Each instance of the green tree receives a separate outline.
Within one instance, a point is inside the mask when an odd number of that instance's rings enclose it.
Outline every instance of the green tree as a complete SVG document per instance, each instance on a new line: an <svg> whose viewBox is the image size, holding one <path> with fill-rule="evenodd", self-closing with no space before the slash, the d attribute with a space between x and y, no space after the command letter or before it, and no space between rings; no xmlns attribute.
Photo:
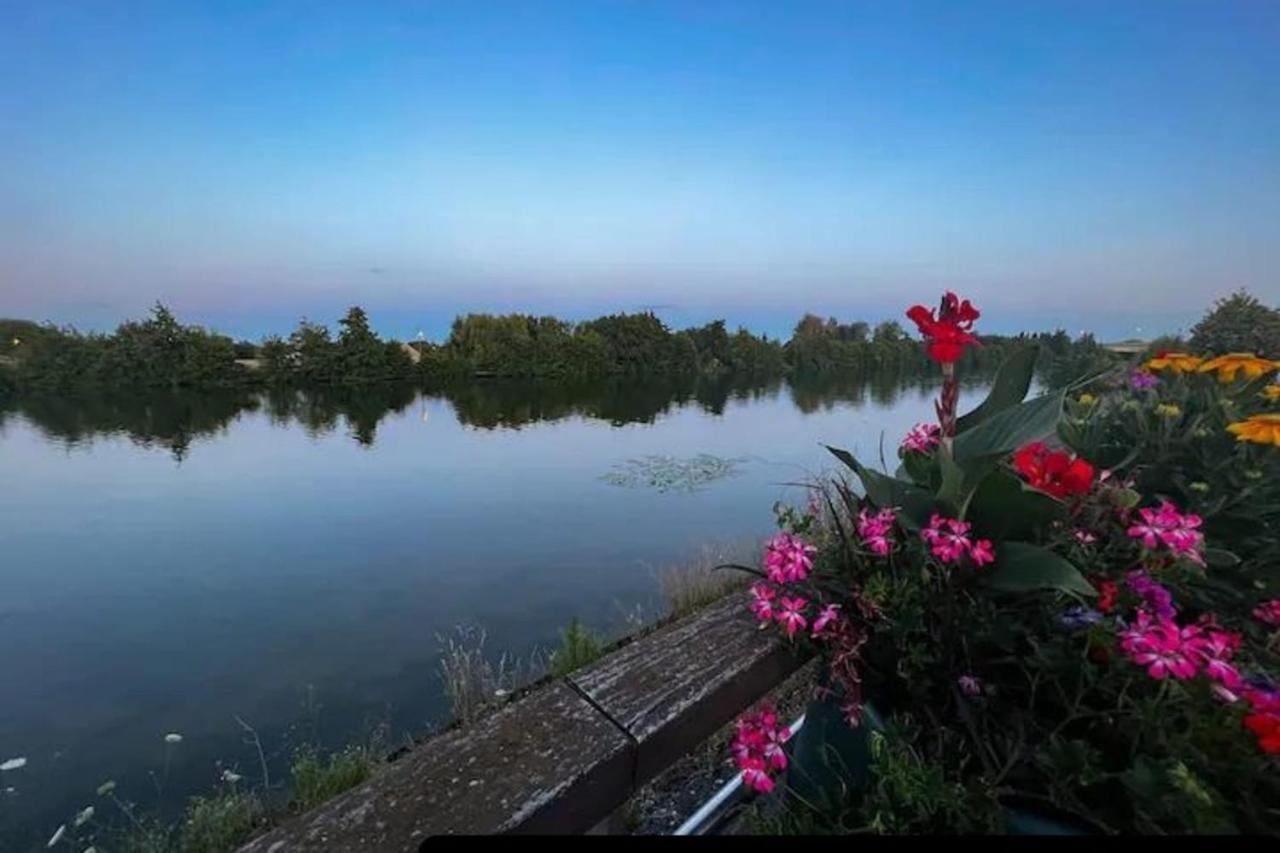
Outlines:
<svg viewBox="0 0 1280 853"><path fill-rule="evenodd" d="M1220 300L1191 331L1190 346L1196 353L1219 354L1230 352L1250 352L1265 358L1280 358L1280 310L1266 305L1244 290L1240 290Z"/></svg>

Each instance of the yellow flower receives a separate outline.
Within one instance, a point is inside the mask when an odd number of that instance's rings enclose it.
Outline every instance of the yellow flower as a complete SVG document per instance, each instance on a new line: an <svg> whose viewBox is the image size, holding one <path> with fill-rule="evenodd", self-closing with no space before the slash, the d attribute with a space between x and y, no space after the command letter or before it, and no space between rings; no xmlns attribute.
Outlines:
<svg viewBox="0 0 1280 853"><path fill-rule="evenodd" d="M1182 411L1177 405L1169 404L1160 404L1156 406L1155 412L1159 416L1169 418L1177 418L1182 415Z"/></svg>
<svg viewBox="0 0 1280 853"><path fill-rule="evenodd" d="M1262 394L1267 400L1274 401L1280 400L1280 384L1274 383L1264 388Z"/></svg>
<svg viewBox="0 0 1280 853"><path fill-rule="evenodd" d="M1251 353L1229 353L1209 360L1199 366L1199 372L1212 372L1216 371L1220 382L1227 383L1235 380L1238 374L1243 371L1247 379L1255 379L1276 369L1279 365L1271 360L1260 358Z"/></svg>
<svg viewBox="0 0 1280 853"><path fill-rule="evenodd" d="M1191 372L1197 369L1203 361L1202 357L1193 356L1185 353L1173 352L1163 352L1146 362L1144 366L1148 371L1156 371L1168 369L1175 373Z"/></svg>
<svg viewBox="0 0 1280 853"><path fill-rule="evenodd" d="M1097 399L1094 395L1087 393L1083 393L1078 398L1078 402L1081 406L1090 407L1097 403Z"/></svg>
<svg viewBox="0 0 1280 853"><path fill-rule="evenodd" d="M1280 414L1259 414L1249 417L1244 421L1230 424L1226 429L1237 436L1237 441L1247 441L1260 444L1269 444L1280 447Z"/></svg>

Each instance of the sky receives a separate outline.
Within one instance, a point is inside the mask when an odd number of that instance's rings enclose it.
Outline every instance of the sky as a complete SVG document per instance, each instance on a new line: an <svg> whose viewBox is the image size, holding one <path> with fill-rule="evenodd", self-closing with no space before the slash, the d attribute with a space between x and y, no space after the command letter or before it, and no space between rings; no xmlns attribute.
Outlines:
<svg viewBox="0 0 1280 853"><path fill-rule="evenodd" d="M900 318L905 307L952 288L981 307L985 332L1062 328L1116 338L1187 328L1215 298L1243 286L1274 305L1280 292L1280 2L1261 0L869 2L596 0L592 2L81 2L0 0L0 314L106 329L163 299L181 318L247 337L289 330L301 316L329 322L358 302L385 335L441 337L452 314L475 310L550 313L573 319L649 307L677 327L717 317L781 335L806 311L848 319Z"/></svg>

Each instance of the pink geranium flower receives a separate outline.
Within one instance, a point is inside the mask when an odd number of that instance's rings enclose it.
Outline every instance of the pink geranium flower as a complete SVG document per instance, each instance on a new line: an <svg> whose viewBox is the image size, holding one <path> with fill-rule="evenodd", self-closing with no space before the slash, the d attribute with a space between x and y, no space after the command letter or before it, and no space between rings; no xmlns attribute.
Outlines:
<svg viewBox="0 0 1280 853"><path fill-rule="evenodd" d="M1146 667L1151 678L1160 679L1171 676L1177 679L1187 679L1196 675L1199 642L1196 636L1200 630L1194 626L1180 629L1172 619L1151 616L1146 611L1140 610L1134 625L1121 634L1121 645L1135 663Z"/></svg>
<svg viewBox="0 0 1280 853"><path fill-rule="evenodd" d="M1280 599L1276 599L1259 604L1252 612L1254 618L1270 626L1280 626Z"/></svg>
<svg viewBox="0 0 1280 853"><path fill-rule="evenodd" d="M818 549L791 533L781 532L770 539L766 544L764 563L767 574L770 580L778 584L802 581L806 578L813 565L813 556Z"/></svg>
<svg viewBox="0 0 1280 853"><path fill-rule="evenodd" d="M750 589L753 599L749 606L751 611L760 621L765 622L771 621L774 617L774 600L777 594L772 588L762 583L757 583L752 585Z"/></svg>
<svg viewBox="0 0 1280 853"><path fill-rule="evenodd" d="M986 539L981 539L976 541L970 550L970 556L976 566L980 568L984 565L994 562L995 557L991 541Z"/></svg>
<svg viewBox="0 0 1280 853"><path fill-rule="evenodd" d="M806 627L807 621L803 614L804 609L807 605L806 599L799 597L792 598L783 596L780 600L780 606L775 615L776 620L783 625L788 637L794 636L797 631L802 630Z"/></svg>
<svg viewBox="0 0 1280 853"><path fill-rule="evenodd" d="M1204 666L1207 676L1229 690L1235 690L1241 686L1242 681L1236 668L1229 662L1241 645L1241 635L1211 629L1207 634L1195 641L1192 647L1196 655Z"/></svg>
<svg viewBox="0 0 1280 853"><path fill-rule="evenodd" d="M979 540L975 544L970 538L971 524L935 514L931 518L929 525L921 531L922 538L929 544L933 556L945 563L959 563L965 556L969 556L978 567L994 561L995 556L990 540Z"/></svg>
<svg viewBox="0 0 1280 853"><path fill-rule="evenodd" d="M829 604L821 609L818 615L814 620L812 626L812 636L816 637L821 634L826 627L838 618L839 605L833 604Z"/></svg>
<svg viewBox="0 0 1280 853"><path fill-rule="evenodd" d="M885 556L892 550L893 544L891 537L892 529L895 522L893 509L886 509L874 514L869 514L865 508L860 511L857 521L857 530L864 544L874 553L881 556Z"/></svg>
<svg viewBox="0 0 1280 853"><path fill-rule="evenodd" d="M1163 546L1177 555L1184 556L1198 564L1204 565L1201 549L1203 542L1203 535L1197 528L1201 526L1202 520L1197 514L1181 514L1174 504L1165 500L1158 509L1144 508L1138 511L1141 521L1130 526L1127 533L1130 538L1138 539L1147 551L1154 551Z"/></svg>
<svg viewBox="0 0 1280 853"><path fill-rule="evenodd" d="M731 750L736 764L742 772L743 783L763 794L773 790L774 784L771 773L785 769L788 763L783 745L789 738L791 733L788 727L779 726L776 713L767 707L756 713L748 715L738 720Z"/></svg>
<svg viewBox="0 0 1280 853"><path fill-rule="evenodd" d="M910 429L900 444L900 448L904 450L927 453L940 443L941 427L935 423L918 423Z"/></svg>

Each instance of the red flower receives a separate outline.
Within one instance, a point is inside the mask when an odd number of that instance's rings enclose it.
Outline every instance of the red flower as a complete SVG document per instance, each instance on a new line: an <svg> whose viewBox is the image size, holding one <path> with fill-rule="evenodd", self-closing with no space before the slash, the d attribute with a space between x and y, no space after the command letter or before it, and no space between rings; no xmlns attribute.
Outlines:
<svg viewBox="0 0 1280 853"><path fill-rule="evenodd" d="M1062 498L1073 495L1083 495L1091 489L1094 476L1093 466L1083 460L1063 451L1050 451L1042 442L1035 442L1020 448L1013 457L1014 467L1031 486L1055 497Z"/></svg>
<svg viewBox="0 0 1280 853"><path fill-rule="evenodd" d="M1097 609L1104 614L1109 613L1114 609L1119 589L1117 582L1106 580L1099 583L1100 595L1097 604Z"/></svg>
<svg viewBox="0 0 1280 853"><path fill-rule="evenodd" d="M1273 755L1280 754L1280 715L1269 713L1247 715L1243 720L1244 724L1258 739L1258 745L1263 752Z"/></svg>
<svg viewBox="0 0 1280 853"><path fill-rule="evenodd" d="M927 353L930 358L942 364L953 363L959 359L967 346L980 345L977 337L971 333L973 323L981 316L968 300L961 301L954 293L946 292L936 313L920 304L908 309L906 316L914 322L927 343Z"/></svg>

